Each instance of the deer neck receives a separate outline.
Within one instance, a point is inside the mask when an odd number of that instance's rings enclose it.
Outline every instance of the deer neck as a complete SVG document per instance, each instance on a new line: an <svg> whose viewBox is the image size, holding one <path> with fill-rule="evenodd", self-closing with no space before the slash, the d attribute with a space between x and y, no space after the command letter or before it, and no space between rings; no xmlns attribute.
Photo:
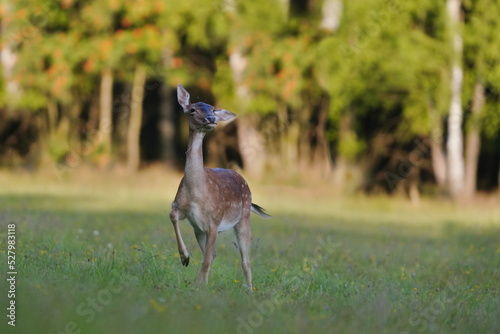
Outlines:
<svg viewBox="0 0 500 334"><path fill-rule="evenodd" d="M185 177L188 186L192 188L199 190L206 184L206 175L204 170L203 157L203 140L206 133L190 131L188 141L188 151L186 152Z"/></svg>

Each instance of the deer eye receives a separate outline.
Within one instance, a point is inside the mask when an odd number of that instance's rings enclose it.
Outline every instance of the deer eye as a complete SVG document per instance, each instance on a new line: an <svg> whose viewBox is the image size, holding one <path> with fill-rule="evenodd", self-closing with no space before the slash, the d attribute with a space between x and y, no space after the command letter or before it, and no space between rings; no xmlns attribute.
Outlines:
<svg viewBox="0 0 500 334"><path fill-rule="evenodd" d="M194 108L192 108L188 111L191 113L195 113L196 111L196 109Z"/></svg>

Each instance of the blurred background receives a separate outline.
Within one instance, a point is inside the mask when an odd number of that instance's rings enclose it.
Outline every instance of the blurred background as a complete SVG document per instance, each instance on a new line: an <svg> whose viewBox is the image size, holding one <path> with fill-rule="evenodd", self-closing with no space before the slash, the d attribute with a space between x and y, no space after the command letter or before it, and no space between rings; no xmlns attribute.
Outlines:
<svg viewBox="0 0 500 334"><path fill-rule="evenodd" d="M201 101L231 110L239 116L236 121L220 126L205 139L205 165L234 168L259 181L306 184L319 181L339 193L398 194L417 202L422 194L469 200L479 193L498 193L500 172L500 2L496 0L403 1L399 0L259 0L249 1L227 0L202 1L132 0L87 1L59 0L3 1L0 7L1 27L0 124L0 166L7 170L50 171L61 180L80 168L99 172L118 169L133 173L161 166L173 173L182 172L187 144L187 122L176 99L175 86L181 82L191 94L192 102Z"/></svg>

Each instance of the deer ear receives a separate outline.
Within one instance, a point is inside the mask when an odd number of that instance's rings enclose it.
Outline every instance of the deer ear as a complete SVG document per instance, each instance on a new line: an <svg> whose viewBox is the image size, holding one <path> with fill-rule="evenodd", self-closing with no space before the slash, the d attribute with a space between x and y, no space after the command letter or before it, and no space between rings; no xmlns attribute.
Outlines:
<svg viewBox="0 0 500 334"><path fill-rule="evenodd" d="M178 84L177 87L177 96L179 104L183 107L184 112L188 112L188 107L190 104L190 95L184 87L180 84Z"/></svg>
<svg viewBox="0 0 500 334"><path fill-rule="evenodd" d="M226 121L236 117L236 114L233 113L225 109L217 109L219 110L214 110L214 113L218 120L222 121Z"/></svg>

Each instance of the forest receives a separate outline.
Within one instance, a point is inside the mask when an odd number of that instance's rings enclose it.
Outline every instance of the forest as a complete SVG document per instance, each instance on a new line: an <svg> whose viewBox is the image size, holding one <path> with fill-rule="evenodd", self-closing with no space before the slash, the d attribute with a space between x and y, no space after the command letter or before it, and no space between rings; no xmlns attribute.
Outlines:
<svg viewBox="0 0 500 334"><path fill-rule="evenodd" d="M1 3L0 148L0 167L4 169L36 171L49 166L61 178L84 165L97 171L122 167L133 173L158 164L180 172L184 164L188 125L176 100L175 87L180 83L189 90L193 99L228 109L238 115L237 120L218 128L206 138L205 165L235 168L254 178L329 182L337 192L365 192L371 194L401 194L415 200L422 194L437 194L454 199L472 199L478 192L489 193L499 190L500 166L500 0L403 1L399 0L218 0L208 1L128 0L90 1L69 0L14 0Z"/></svg>

